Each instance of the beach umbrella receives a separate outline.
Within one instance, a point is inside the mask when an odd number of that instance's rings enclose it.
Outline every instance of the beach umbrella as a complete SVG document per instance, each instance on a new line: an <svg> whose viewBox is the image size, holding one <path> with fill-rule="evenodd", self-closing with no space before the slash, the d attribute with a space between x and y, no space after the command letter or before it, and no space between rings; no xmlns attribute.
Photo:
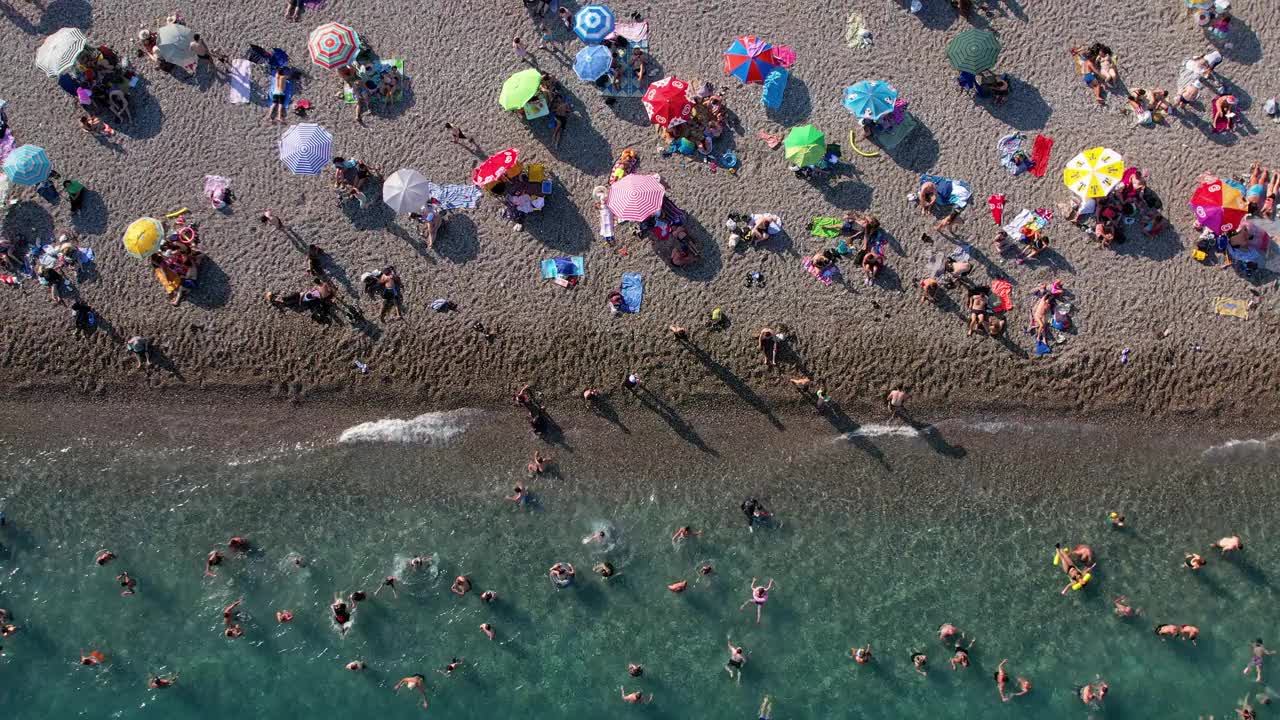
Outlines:
<svg viewBox="0 0 1280 720"><path fill-rule="evenodd" d="M382 193L383 199L386 204L398 213L406 213L415 212L423 208L430 199L431 195L431 183L425 176L413 169L400 169L386 178L383 184Z"/></svg>
<svg viewBox="0 0 1280 720"><path fill-rule="evenodd" d="M520 109L538 93L542 77L541 73L531 67L511 75L503 84L499 98L499 103L504 110L512 111Z"/></svg>
<svg viewBox="0 0 1280 720"><path fill-rule="evenodd" d="M473 172L473 182L477 187L487 188L500 181L504 180L518 165L519 150L515 148L509 148L492 156L477 166Z"/></svg>
<svg viewBox="0 0 1280 720"><path fill-rule="evenodd" d="M615 182L609 189L606 204L611 214L620 221L644 221L661 211L665 190L657 175L630 174Z"/></svg>
<svg viewBox="0 0 1280 720"><path fill-rule="evenodd" d="M811 124L794 128L789 132L784 141L784 151L786 159L794 165L801 167L811 166L819 164L825 155L825 136Z"/></svg>
<svg viewBox="0 0 1280 720"><path fill-rule="evenodd" d="M607 47L600 45L586 45L576 53L574 64L574 71L580 79L586 82L594 82L609 72L613 58L611 51Z"/></svg>
<svg viewBox="0 0 1280 720"><path fill-rule="evenodd" d="M586 44L601 43L614 29L614 17L612 11L603 5L591 4L580 8L575 15L573 29L576 35Z"/></svg>
<svg viewBox="0 0 1280 720"><path fill-rule="evenodd" d="M280 157L285 166L290 172L300 175L319 175L332 161L332 136L330 132L315 123L301 123L292 126L284 132L279 143Z"/></svg>
<svg viewBox="0 0 1280 720"><path fill-rule="evenodd" d="M1239 189L1218 179L1199 186L1193 193L1190 204L1198 223L1218 234L1228 234L1239 228L1242 221L1248 213L1248 207L1244 195Z"/></svg>
<svg viewBox="0 0 1280 720"><path fill-rule="evenodd" d="M1084 198L1093 198L1106 197L1122 179L1125 171L1125 165L1121 156L1113 150L1101 147L1095 147L1081 152L1069 161L1063 171L1064 184L1073 192Z"/></svg>
<svg viewBox="0 0 1280 720"><path fill-rule="evenodd" d="M724 54L724 72L733 76L745 83L763 83L766 76L782 63L774 54L773 46L753 35L736 38Z"/></svg>
<svg viewBox="0 0 1280 720"><path fill-rule="evenodd" d="M651 123L664 127L669 127L687 121L693 114L693 103L687 98L688 83L673 76L669 76L651 84L641 99Z"/></svg>
<svg viewBox="0 0 1280 720"><path fill-rule="evenodd" d="M44 149L31 145L24 145L17 148L4 159L3 168L7 177L15 184L32 186L40 184L48 178L51 168L51 163Z"/></svg>
<svg viewBox="0 0 1280 720"><path fill-rule="evenodd" d="M86 35L78 29L67 27L59 30L47 37L36 52L35 65L50 77L56 77L74 66L79 54L85 47L87 40Z"/></svg>
<svg viewBox="0 0 1280 720"><path fill-rule="evenodd" d="M308 49L312 62L325 68L332 70L350 63L360 51L360 40L355 31L341 23L329 22L318 27L309 35Z"/></svg>
<svg viewBox="0 0 1280 720"><path fill-rule="evenodd" d="M158 43L157 52L166 61L179 66L186 66L194 64L197 58L190 46L193 38L193 33L186 25L171 23L160 28L157 32Z"/></svg>
<svg viewBox="0 0 1280 720"><path fill-rule="evenodd" d="M893 111L898 97L898 90L885 81L877 81L863 80L849 87L844 91L843 104L850 113L859 118L876 121Z"/></svg>
<svg viewBox="0 0 1280 720"><path fill-rule="evenodd" d="M158 251L160 246L164 239L164 230L160 221L150 217L142 217L130 224L123 237L123 243L128 253L138 259L144 259Z"/></svg>
<svg viewBox="0 0 1280 720"><path fill-rule="evenodd" d="M1001 52L1001 44L995 34L988 30L970 28L958 34L947 46L946 55L953 68L959 71L977 74L993 68Z"/></svg>

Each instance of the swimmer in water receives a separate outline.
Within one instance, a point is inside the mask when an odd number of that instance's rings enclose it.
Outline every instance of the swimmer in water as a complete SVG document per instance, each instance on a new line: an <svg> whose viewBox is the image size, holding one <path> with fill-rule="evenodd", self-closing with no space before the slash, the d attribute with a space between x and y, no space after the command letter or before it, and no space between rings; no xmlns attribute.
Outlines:
<svg viewBox="0 0 1280 720"><path fill-rule="evenodd" d="M772 706L772 702L770 696L767 695L763 697L762 702L758 711L758 720L771 720Z"/></svg>
<svg viewBox="0 0 1280 720"><path fill-rule="evenodd" d="M496 633L492 625L488 623L483 623L479 626L482 632L491 642L496 638Z"/></svg>
<svg viewBox="0 0 1280 720"><path fill-rule="evenodd" d="M535 450L531 462L526 466L531 478L546 472L552 460L551 455L543 455L540 450Z"/></svg>
<svg viewBox="0 0 1280 720"><path fill-rule="evenodd" d="M490 590L486 590L481 593L479 597L482 602L487 603L491 603L497 600L498 594L494 591Z"/></svg>
<svg viewBox="0 0 1280 720"><path fill-rule="evenodd" d="M1120 595L1113 598L1113 605L1114 611L1117 617L1128 618L1141 614L1141 609L1135 608L1129 604L1129 600L1126 596Z"/></svg>
<svg viewBox="0 0 1280 720"><path fill-rule="evenodd" d="M593 567L593 571L600 575L604 579L608 579L613 577L618 574L610 562L598 562Z"/></svg>
<svg viewBox="0 0 1280 720"><path fill-rule="evenodd" d="M967 649L957 644L953 656L950 661L953 670L957 670L969 667L969 653Z"/></svg>
<svg viewBox="0 0 1280 720"><path fill-rule="evenodd" d="M361 590L357 590L350 593L349 600L354 605L367 599L367 594Z"/></svg>
<svg viewBox="0 0 1280 720"><path fill-rule="evenodd" d="M216 574L212 572L212 567L220 565L223 559L223 554L217 550L213 550L207 554L204 572L205 577L216 577Z"/></svg>
<svg viewBox="0 0 1280 720"><path fill-rule="evenodd" d="M135 594L136 580L129 575L127 571L119 574L115 579L123 589L120 594L123 596L130 596Z"/></svg>
<svg viewBox="0 0 1280 720"><path fill-rule="evenodd" d="M667 589L673 593L681 593L688 588L688 581L682 580L674 583L668 584Z"/></svg>
<svg viewBox="0 0 1280 720"><path fill-rule="evenodd" d="M153 673L149 675L147 686L151 689L163 689L173 686L177 681L179 677L177 673L172 673L168 675L161 676Z"/></svg>
<svg viewBox="0 0 1280 720"><path fill-rule="evenodd" d="M330 606L332 619L342 633L346 633L352 621L352 608L340 595L336 595Z"/></svg>
<svg viewBox="0 0 1280 720"><path fill-rule="evenodd" d="M1079 689L1079 696L1082 702L1092 708L1096 709L1104 698L1109 688L1107 684L1099 678L1099 682L1095 684L1086 684Z"/></svg>
<svg viewBox="0 0 1280 720"><path fill-rule="evenodd" d="M701 577L709 577L714 573L714 569L711 563L704 563L697 568L697 574Z"/></svg>
<svg viewBox="0 0 1280 720"><path fill-rule="evenodd" d="M1211 547L1220 551L1224 556L1230 552L1238 551L1243 549L1242 541L1238 535L1223 537L1211 545Z"/></svg>
<svg viewBox="0 0 1280 720"><path fill-rule="evenodd" d="M424 710L428 709L428 702L425 687L425 677L419 673L411 676L403 678L393 687L393 691L397 691L403 688L412 690L416 690L421 694L423 707Z"/></svg>
<svg viewBox="0 0 1280 720"><path fill-rule="evenodd" d="M1112 529L1124 529L1125 525L1125 518L1123 514L1113 511L1108 514L1108 521Z"/></svg>
<svg viewBox="0 0 1280 720"><path fill-rule="evenodd" d="M927 670L925 669L927 665L927 657L924 653L918 652L913 652L910 657L913 666L916 672L922 676L927 676Z"/></svg>
<svg viewBox="0 0 1280 720"><path fill-rule="evenodd" d="M291 558L291 562L295 568L301 568L305 567L305 559L300 555L294 554Z"/></svg>
<svg viewBox="0 0 1280 720"><path fill-rule="evenodd" d="M223 612L224 626L225 624L224 636L230 639L240 638L243 634L243 628L236 621L238 617L238 608L244 600L241 598L224 608Z"/></svg>
<svg viewBox="0 0 1280 720"><path fill-rule="evenodd" d="M108 550L103 549L99 551L95 556L95 563L99 566L105 566L117 557L115 554Z"/></svg>
<svg viewBox="0 0 1280 720"><path fill-rule="evenodd" d="M683 526L676 530L671 539L673 545L677 545L687 538L701 536L701 531L696 531L688 526Z"/></svg>
<svg viewBox="0 0 1280 720"><path fill-rule="evenodd" d="M627 693L624 687L620 686L620 691L621 697L626 703L633 704L642 704L646 701L641 691L636 691L631 693ZM652 700L652 696L650 696L650 701Z"/></svg>
<svg viewBox="0 0 1280 720"><path fill-rule="evenodd" d="M953 646L959 629L954 625L949 623L945 623L939 627L939 639L944 645Z"/></svg>
<svg viewBox="0 0 1280 720"><path fill-rule="evenodd" d="M98 666L106 660L104 654L97 650L93 650L86 654L81 648L79 663L84 666Z"/></svg>
<svg viewBox="0 0 1280 720"><path fill-rule="evenodd" d="M603 544L606 540L607 536L605 530L598 530L582 539L582 544L586 545L587 544L596 543Z"/></svg>
<svg viewBox="0 0 1280 720"><path fill-rule="evenodd" d="M638 678L644 675L644 669L642 665L632 663L627 665L627 672L629 676Z"/></svg>
<svg viewBox="0 0 1280 720"><path fill-rule="evenodd" d="M229 539L227 544L228 548L234 552L241 553L245 553L249 551L251 546L248 540L243 537L236 536Z"/></svg>
<svg viewBox="0 0 1280 720"><path fill-rule="evenodd" d="M464 662L464 658L459 658L455 657L442 669L436 671L449 678Z"/></svg>
<svg viewBox="0 0 1280 720"><path fill-rule="evenodd" d="M1189 553L1184 556L1184 566L1193 571L1200 569L1206 565L1207 561L1201 555L1194 553Z"/></svg>
<svg viewBox="0 0 1280 720"><path fill-rule="evenodd" d="M471 590L472 584L468 577L464 575L459 575L454 581L451 586L451 592L459 596L463 596Z"/></svg>
<svg viewBox="0 0 1280 720"><path fill-rule="evenodd" d="M382 585L375 591L374 596L376 597L380 590L386 588L390 588L394 598L398 599L398 593L396 587L396 583L398 582L398 578L394 576L387 576L384 580Z"/></svg>
<svg viewBox="0 0 1280 720"><path fill-rule="evenodd" d="M504 498L506 500L514 503L514 508L518 509L528 501L528 494L526 489L522 483L517 482L514 488L513 494Z"/></svg>
<svg viewBox="0 0 1280 720"><path fill-rule="evenodd" d="M1032 685L1030 681L1022 677L1018 677L1017 680L1019 691L1010 697L1020 697L1029 693L1032 689Z"/></svg>
<svg viewBox="0 0 1280 720"><path fill-rule="evenodd" d="M1182 625L1179 630L1181 639L1190 641L1194 646L1200 632L1199 627L1192 625Z"/></svg>
<svg viewBox="0 0 1280 720"><path fill-rule="evenodd" d="M418 570L429 566L431 562L431 556L429 555L419 555L412 558L409 562L409 566L414 570Z"/></svg>
<svg viewBox="0 0 1280 720"><path fill-rule="evenodd" d="M1158 624L1154 626L1154 633L1166 640L1171 637L1178 637L1180 629L1180 626L1175 624Z"/></svg>
<svg viewBox="0 0 1280 720"><path fill-rule="evenodd" d="M548 572L550 578L554 585L561 588L569 586L573 582L575 575L575 571L571 563L562 563L558 562L551 567Z"/></svg>
<svg viewBox="0 0 1280 720"><path fill-rule="evenodd" d="M1270 650L1266 648L1261 638L1254 640L1251 646L1251 658L1249 663L1241 673L1247 675L1250 669L1254 669L1256 673L1255 681L1261 683L1261 672L1265 656L1276 654L1276 651Z"/></svg>
<svg viewBox="0 0 1280 720"><path fill-rule="evenodd" d="M757 586L756 583L758 579L753 577L751 584L751 597L740 606L740 611L754 603L757 610L757 625L761 622L762 609L768 598L768 593L774 586L774 582L771 577L765 586Z"/></svg>
<svg viewBox="0 0 1280 720"><path fill-rule="evenodd" d="M281 611L277 611L275 615L278 623L282 624L291 622L294 616L292 612L288 610L283 610Z"/></svg>
<svg viewBox="0 0 1280 720"><path fill-rule="evenodd" d="M1060 594L1065 596L1071 589L1078 589L1086 583L1085 576L1089 574L1097 565L1091 565L1083 570L1083 571L1073 566L1067 571L1070 581L1063 589Z"/></svg>
<svg viewBox="0 0 1280 720"><path fill-rule="evenodd" d="M365 670L367 668L367 664L361 660L355 660L350 662L349 662L344 666L346 670L354 672Z"/></svg>
<svg viewBox="0 0 1280 720"><path fill-rule="evenodd" d="M1005 687L1008 681L1008 676L1006 671L1007 659L1002 659L993 675L994 680L997 684L999 696L1004 703L1009 699L1005 692Z"/></svg>
<svg viewBox="0 0 1280 720"><path fill-rule="evenodd" d="M725 665L725 668L730 677L740 684L742 668L747 660L747 656L743 647L734 645L730 638L727 643L729 652L729 658Z"/></svg>
<svg viewBox="0 0 1280 720"><path fill-rule="evenodd" d="M856 664L869 664L872 659L872 645L869 643L862 647L850 649L850 654Z"/></svg>
<svg viewBox="0 0 1280 720"><path fill-rule="evenodd" d="M1094 554L1090 546L1083 544L1079 544L1069 553L1082 563L1088 565L1094 564Z"/></svg>

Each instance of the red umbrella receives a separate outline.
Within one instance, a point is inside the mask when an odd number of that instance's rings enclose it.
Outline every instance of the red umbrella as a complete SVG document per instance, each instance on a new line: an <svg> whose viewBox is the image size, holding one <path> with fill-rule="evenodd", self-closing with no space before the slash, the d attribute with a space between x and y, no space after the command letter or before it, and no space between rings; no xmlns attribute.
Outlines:
<svg viewBox="0 0 1280 720"><path fill-rule="evenodd" d="M630 174L610 186L606 204L609 210L617 219L625 221L643 221L658 213L662 206L665 190L657 175L646 175Z"/></svg>
<svg viewBox="0 0 1280 720"><path fill-rule="evenodd" d="M507 175L518 163L519 150L515 148L509 148L494 155L477 166L473 173L473 184L483 188L505 179Z"/></svg>
<svg viewBox="0 0 1280 720"><path fill-rule="evenodd" d="M669 76L651 84L641 100L651 122L662 127L667 127L685 122L692 116L693 104L687 97L688 83L673 76Z"/></svg>

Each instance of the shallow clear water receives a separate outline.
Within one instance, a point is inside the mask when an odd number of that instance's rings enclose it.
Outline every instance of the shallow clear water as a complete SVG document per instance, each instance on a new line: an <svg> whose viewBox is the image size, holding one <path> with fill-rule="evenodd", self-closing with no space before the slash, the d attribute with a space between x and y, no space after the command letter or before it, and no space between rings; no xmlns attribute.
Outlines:
<svg viewBox="0 0 1280 720"><path fill-rule="evenodd" d="M773 696L775 718L1074 718L1088 716L1073 689L1101 674L1113 688L1099 717L1126 718L1224 716L1242 695L1264 688L1241 676L1251 639L1259 635L1277 645L1275 450L1204 455L1202 440L1163 439L1158 447L1122 447L1110 433L972 442L961 458L916 439L877 440L877 460L850 443L826 439L795 457L774 455L748 483L739 468L641 466L627 477L595 477L586 466L534 484L540 503L519 512L499 498L517 476L451 450L363 445L232 453L75 445L62 452L5 446L0 498L12 524L0 532L0 601L22 626L0 657L0 703L6 718L119 717L418 717L420 705L390 687L405 674L426 674L433 717L606 717L625 712L672 718L753 718L763 694ZM1093 544L1101 565L1089 589L1061 598L1062 574L1050 564L1053 542ZM392 572L403 577L398 600L383 593L360 608L346 638L333 632L325 607L336 591L372 590ZM1181 568L1182 554L1232 532L1243 535L1246 553L1193 574ZM952 673L935 631L949 621L978 638L970 669ZM769 499L781 526L749 533L737 508L746 485ZM228 558L214 579L202 578L202 556L232 535L247 535L258 549L245 558ZM990 674L1006 656L1012 673L1036 683L1031 695L1002 705ZM750 610L738 612L753 575L777 581L759 626ZM1199 645L1161 641L1150 632L1154 622L1193 623L1203 630ZM223 639L220 609L243 596L245 638ZM727 636L752 652L739 685L723 671ZM557 591L544 573L560 559L577 565L578 585ZM664 587L712 561L717 574L679 596ZM1122 592L1147 613L1132 622L1114 618L1109 599ZM867 642L874 644L876 663L856 668L847 656L850 645ZM180 672L178 687L151 692L144 683L150 672ZM606 553L579 540L606 523L616 542ZM620 704L619 685L657 696L641 710ZM138 595L122 599L112 578L124 569L139 579ZM449 581L460 572L472 576L477 591L461 599L448 592ZM414 553L436 553L439 572L403 570ZM80 649L101 649L110 661L97 669L75 664ZM931 657L928 678L915 675L906 658L918 648ZM668 538L684 523L706 533L676 549ZM1129 514L1129 531L1110 531L1104 517L1114 507ZM606 583L588 571L602 557L622 572ZM466 667L451 679L434 672L454 656L465 656ZM120 558L106 569L93 566L93 553L106 546ZM484 588L500 592L500 602L485 607L476 596ZM626 677L628 661L647 666L644 679ZM342 669L353 658L370 663L363 675ZM275 623L278 608L296 612L293 624ZM477 628L486 620L498 628L492 643ZM308 558L305 570L290 565L289 552Z"/></svg>

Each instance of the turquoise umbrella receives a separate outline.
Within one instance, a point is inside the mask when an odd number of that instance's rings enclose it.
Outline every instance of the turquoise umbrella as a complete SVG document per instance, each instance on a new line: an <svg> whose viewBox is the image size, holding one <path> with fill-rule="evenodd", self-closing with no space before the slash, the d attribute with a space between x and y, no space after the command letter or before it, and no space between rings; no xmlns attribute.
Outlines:
<svg viewBox="0 0 1280 720"><path fill-rule="evenodd" d="M48 178L51 168L51 164L44 149L31 145L23 145L15 150L6 157L3 164L4 172L13 183L31 186L40 184Z"/></svg>
<svg viewBox="0 0 1280 720"><path fill-rule="evenodd" d="M874 81L864 80L846 89L844 93L843 104L853 115L861 119L876 121L893 111L898 95L897 89L885 81Z"/></svg>

